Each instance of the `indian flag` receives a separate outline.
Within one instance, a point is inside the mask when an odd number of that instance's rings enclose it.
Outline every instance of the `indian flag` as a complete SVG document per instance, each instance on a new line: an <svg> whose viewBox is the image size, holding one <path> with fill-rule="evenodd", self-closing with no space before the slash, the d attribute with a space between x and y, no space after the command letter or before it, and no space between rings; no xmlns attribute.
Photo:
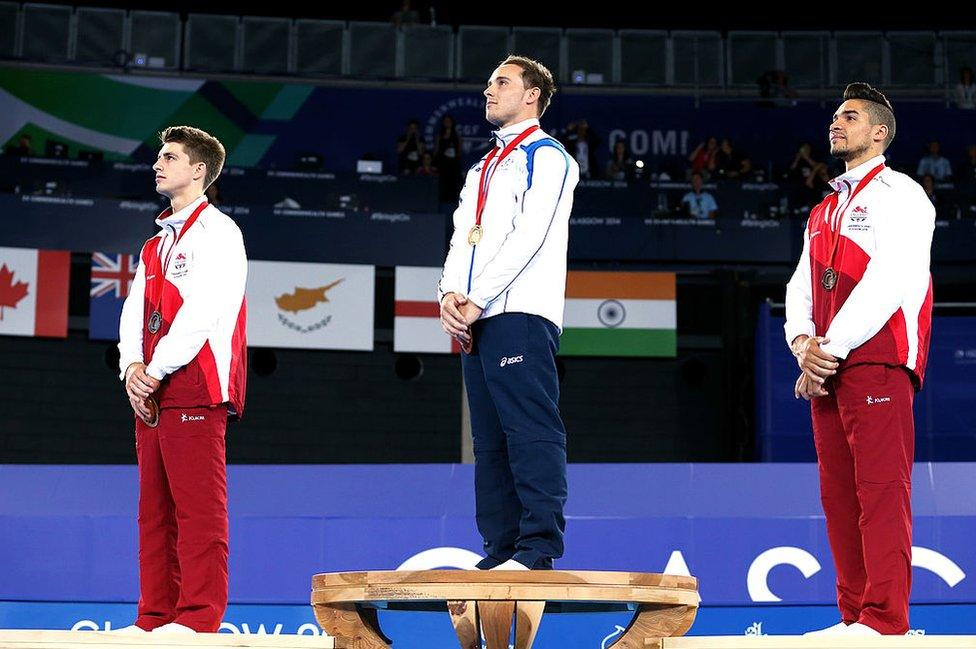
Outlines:
<svg viewBox="0 0 976 649"><path fill-rule="evenodd" d="M563 331L560 343L560 354L583 356L676 356L676 278L675 273L570 271L568 275Z"/></svg>

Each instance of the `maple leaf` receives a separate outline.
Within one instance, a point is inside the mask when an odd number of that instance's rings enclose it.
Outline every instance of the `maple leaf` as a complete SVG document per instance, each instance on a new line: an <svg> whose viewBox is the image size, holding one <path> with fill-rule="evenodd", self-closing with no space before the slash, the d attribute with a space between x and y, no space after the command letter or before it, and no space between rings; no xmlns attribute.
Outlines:
<svg viewBox="0 0 976 649"><path fill-rule="evenodd" d="M14 273L12 273L5 264L0 268L0 320L3 319L3 307L16 308L17 303L23 299L28 293L28 284L24 282L20 282L14 283Z"/></svg>

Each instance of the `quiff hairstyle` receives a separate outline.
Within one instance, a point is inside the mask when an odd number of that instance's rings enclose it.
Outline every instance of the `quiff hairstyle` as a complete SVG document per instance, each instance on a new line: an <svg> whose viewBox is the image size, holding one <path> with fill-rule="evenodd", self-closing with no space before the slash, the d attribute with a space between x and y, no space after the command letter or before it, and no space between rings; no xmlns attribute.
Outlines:
<svg viewBox="0 0 976 649"><path fill-rule="evenodd" d="M220 174L226 158L225 149L219 140L203 130L189 126L171 126L161 132L159 138L162 144L171 143L177 143L182 145L190 160L190 164L204 163L206 167L206 175L204 181L205 190L215 181Z"/></svg>
<svg viewBox="0 0 976 649"><path fill-rule="evenodd" d="M888 148L895 136L896 128L896 121L891 103L883 93L865 82L855 82L849 84L844 91L843 100L849 100L854 99L864 101L866 105L866 109L871 119L872 124L885 124L888 129L888 134L883 143L884 150Z"/></svg>
<svg viewBox="0 0 976 649"><path fill-rule="evenodd" d="M538 117L542 115L548 107L552 97L556 92L556 86L551 72L545 65L527 57L512 54L499 64L502 65L512 64L521 68L523 84L526 89L539 88L540 92L538 103Z"/></svg>

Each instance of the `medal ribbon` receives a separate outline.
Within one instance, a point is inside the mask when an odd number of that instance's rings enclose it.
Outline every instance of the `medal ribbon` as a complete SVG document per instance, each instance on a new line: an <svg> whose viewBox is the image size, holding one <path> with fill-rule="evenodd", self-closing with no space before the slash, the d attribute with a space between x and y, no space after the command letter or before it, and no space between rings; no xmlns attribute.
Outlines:
<svg viewBox="0 0 976 649"><path fill-rule="evenodd" d="M488 174L488 169L492 161L500 149L496 146L490 153L486 159L483 166L479 182L478 198L477 202L475 228L480 228L482 218L482 214L486 203L490 183L494 175L494 172L514 149L531 134L540 128L537 124L526 129L514 139L503 149L496 163L490 176Z"/></svg>
<svg viewBox="0 0 976 649"><path fill-rule="evenodd" d="M836 220L836 228L831 230L829 220L828 223L828 233L831 237L831 244L830 253L827 262L827 268L832 270L835 255L838 247L844 214L853 202L858 193L867 186L874 177L884 169L885 164L881 163L867 174L858 184L850 194L848 199L838 215L834 215L832 220Z"/></svg>
<svg viewBox="0 0 976 649"><path fill-rule="evenodd" d="M147 284L147 294L153 311L161 314L162 296L166 273L175 247L196 221L200 215L209 204L205 199L192 213L185 223L169 249L163 262L157 255L157 263L160 268L152 269L157 271L154 276ZM170 216L172 212L166 216Z"/></svg>

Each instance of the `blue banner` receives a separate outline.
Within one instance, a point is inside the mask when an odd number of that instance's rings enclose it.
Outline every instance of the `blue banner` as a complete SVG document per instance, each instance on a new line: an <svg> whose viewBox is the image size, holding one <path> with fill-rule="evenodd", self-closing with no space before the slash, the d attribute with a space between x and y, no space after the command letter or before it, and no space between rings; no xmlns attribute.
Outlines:
<svg viewBox="0 0 976 649"><path fill-rule="evenodd" d="M801 142L811 142L820 160L825 159L827 128L830 118L842 100L838 93L837 101L799 100L790 108L764 108L755 100L698 100L694 98L637 94L576 93L571 90L557 94L541 121L544 130L556 136L571 123L584 119L598 139L599 175L615 140L624 139L635 158L646 160L649 172L675 165L684 170L688 156L699 143L711 136L731 138L738 148L764 167L767 161L779 167L788 167ZM387 169L396 170L395 144L410 119L418 120L423 137L432 146L444 115L453 116L463 143L466 164L483 154L493 128L484 118L484 99L479 89L442 91L398 88L380 89L317 87L290 120L262 122L262 133L276 138L260 162L263 166L284 168L315 141L323 141L322 151L333 170L353 171L356 160L368 155L384 159ZM949 109L929 101L902 99L894 102L899 133L888 153L892 165L914 171L930 140L941 140L944 154L954 160L965 158L965 145L976 141L976 120L964 110Z"/></svg>
<svg viewBox="0 0 976 649"><path fill-rule="evenodd" d="M976 328L976 317L938 316L934 318L924 389L916 394L914 407L916 440L915 453L916 461L943 461L976 457L976 401L972 398L976 389L976 344L972 341ZM773 462L816 461L812 437L809 402L793 397L793 386L800 371L784 340L784 316L773 316L768 303L760 307L756 336L756 429L760 460Z"/></svg>
<svg viewBox="0 0 976 649"><path fill-rule="evenodd" d="M433 266L443 264L446 248L446 218L443 214L325 209L225 205L219 208L234 220L242 230L249 258L254 259L382 265L390 266L403 265ZM162 208L155 202L61 197L0 195L0 213L18 216L0 220L0 245L85 251L137 251L158 229L154 221Z"/></svg>
<svg viewBox="0 0 976 649"><path fill-rule="evenodd" d="M604 165L614 141L623 139L635 158L646 160L648 172L687 166L687 157L699 143L711 136L732 138L738 148L764 167L767 161L778 167L788 167L801 142L811 142L823 160L827 146L827 126L840 101L801 100L792 108L764 108L749 100L697 100L692 97L671 97L630 94L559 93L541 120L544 130L556 136L571 123L584 119L598 139L598 165ZM478 90L458 91L399 89L316 88L290 121L265 123L275 139L260 164L281 167L292 163L298 153L314 148L317 134L322 152L336 170L354 170L356 161L368 153L383 159L389 169L396 170L395 144L410 119L418 119L423 136L432 146L444 115L453 116L463 143L465 164L483 155L493 128L485 119L484 98ZM954 160L964 158L964 144L976 141L976 125L966 111L949 109L926 101L899 100L895 102L899 134L888 153L893 166L915 170L929 140L942 140L944 153ZM337 137L322 125L337 125L355 137Z"/></svg>
<svg viewBox="0 0 976 649"><path fill-rule="evenodd" d="M565 555L556 565L565 569L689 573L698 577L704 606L783 605L831 605L835 600L835 577L820 504L815 464L571 465ZM307 604L312 574L335 571L472 567L482 546L474 521L472 465L295 466L230 466L229 471L230 527L230 593L233 604ZM137 594L136 468L132 466L6 466L0 470L0 600L128 602ZM958 495L976 493L976 471L971 463L916 464L913 489L915 565L912 601L918 604L976 604L976 544L976 501Z"/></svg>

